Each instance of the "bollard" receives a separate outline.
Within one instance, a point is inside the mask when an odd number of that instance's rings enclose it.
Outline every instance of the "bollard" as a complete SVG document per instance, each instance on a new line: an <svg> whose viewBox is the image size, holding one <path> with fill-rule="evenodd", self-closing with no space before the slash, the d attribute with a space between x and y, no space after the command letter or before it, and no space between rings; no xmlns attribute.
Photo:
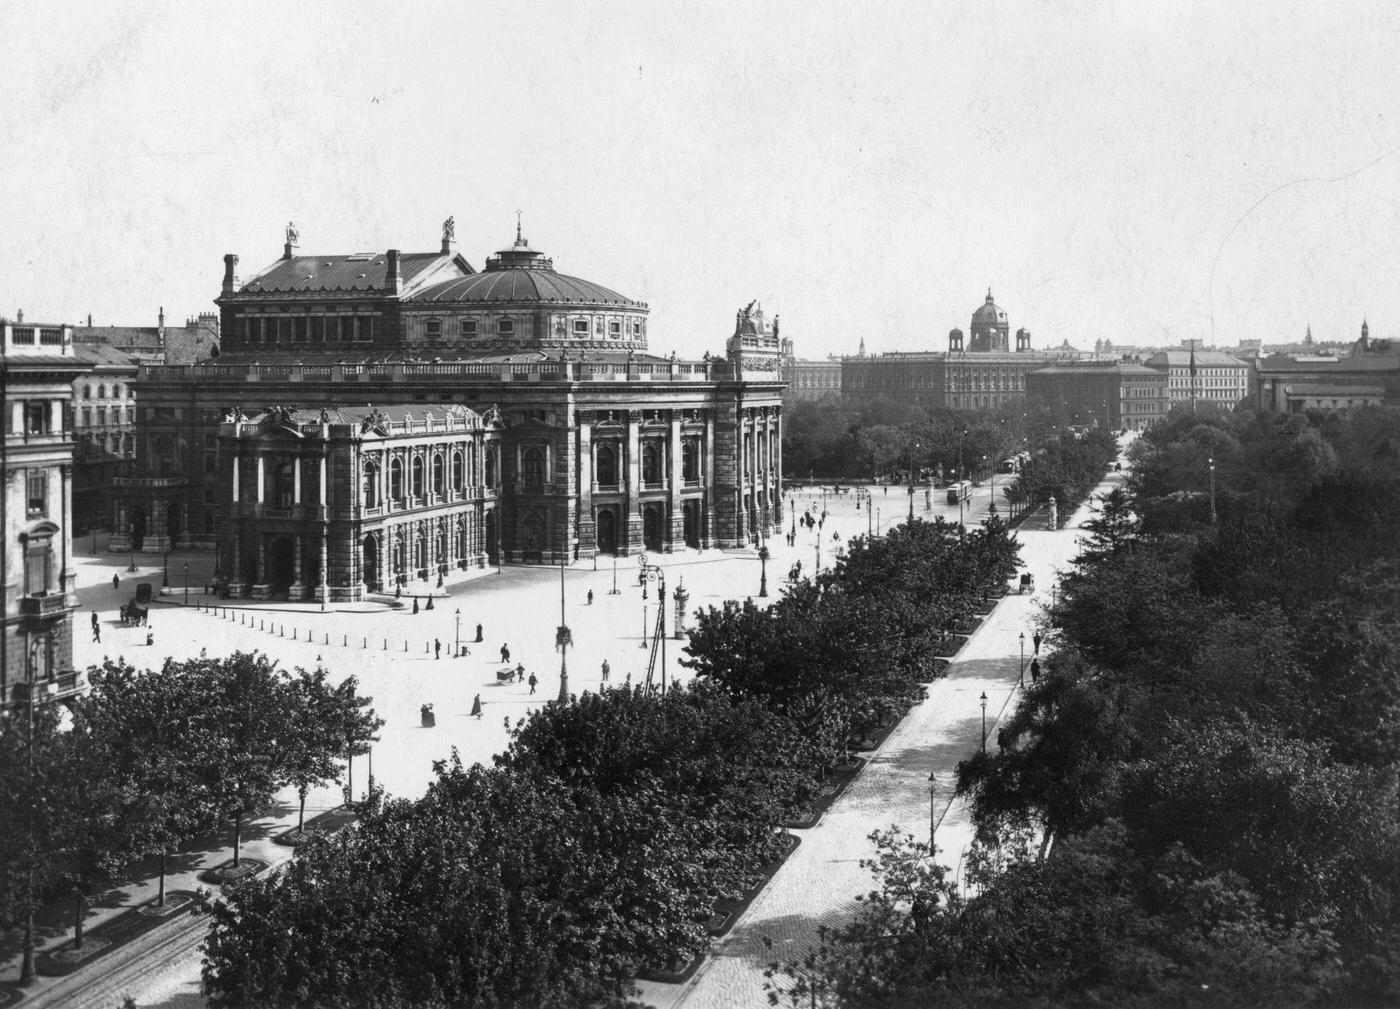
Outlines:
<svg viewBox="0 0 1400 1009"><path fill-rule="evenodd" d="M329 641L329 638L328 631L325 635L325 639L324 643L328 645Z"/></svg>
<svg viewBox="0 0 1400 1009"><path fill-rule="evenodd" d="M293 638L294 640L298 640L298 629L294 628L294 634Z"/></svg>
<svg viewBox="0 0 1400 1009"><path fill-rule="evenodd" d="M342 647L348 647L348 635L343 636L343 643Z"/></svg>
<svg viewBox="0 0 1400 1009"><path fill-rule="evenodd" d="M279 624L278 626L279 630L279 637L285 637L284 630L284 626Z"/></svg>
<svg viewBox="0 0 1400 1009"><path fill-rule="evenodd" d="M368 649L367 648L367 637L362 640L362 648Z"/></svg>
<svg viewBox="0 0 1400 1009"><path fill-rule="evenodd" d="M259 624L259 629L261 632L264 628L263 623L264 625L264 621L260 619Z"/></svg>
<svg viewBox="0 0 1400 1009"><path fill-rule="evenodd" d="M409 650L409 645L407 641L405 641L404 646L404 650L406 654Z"/></svg>
<svg viewBox="0 0 1400 1009"><path fill-rule="evenodd" d="M387 651L387 639L386 637L383 641L383 650Z"/></svg>

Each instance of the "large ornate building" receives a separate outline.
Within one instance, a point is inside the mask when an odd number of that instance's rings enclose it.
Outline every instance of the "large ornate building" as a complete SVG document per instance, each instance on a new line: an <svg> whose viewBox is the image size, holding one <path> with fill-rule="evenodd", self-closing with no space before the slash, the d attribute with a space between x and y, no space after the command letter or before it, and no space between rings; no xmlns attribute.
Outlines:
<svg viewBox="0 0 1400 1009"><path fill-rule="evenodd" d="M138 474L122 482L113 548L161 552L176 543L219 548L218 567L231 592L300 596L316 593L322 572L330 599L352 598L414 579L431 582L496 561L551 563L582 556L744 545L776 530L781 521L781 392L778 338L752 304L739 312L724 354L693 361L648 354L647 306L600 285L562 274L520 235L478 272L457 252L449 219L438 252L298 255L293 228L279 261L240 282L237 255L225 256L219 358L181 367L142 365L139 392Z"/></svg>
<svg viewBox="0 0 1400 1009"><path fill-rule="evenodd" d="M14 322L0 319L0 380L4 390L4 429L3 548L0 552L0 580L5 590L0 630L0 710L17 703L64 698L85 689L84 676L72 669L72 614L76 606L71 538L73 434L70 422L73 382L90 367L74 356L72 326L25 324L22 315Z"/></svg>
<svg viewBox="0 0 1400 1009"><path fill-rule="evenodd" d="M1026 393L1052 406L1060 408L1077 424L1090 425L1109 430L1145 430L1164 420L1170 407L1167 375L1165 371L1132 362L1082 361L1045 365L1026 375Z"/></svg>
<svg viewBox="0 0 1400 1009"><path fill-rule="evenodd" d="M1054 352L1032 351L1030 332L1023 328L1016 330L1014 351L1010 346L1011 336L1007 313L996 304L989 290L985 300L972 314L969 340L960 328L950 330L948 351L905 352L842 359L842 394L847 399L882 396L907 405L931 408L988 409L1002 407L1025 396L1025 374L1052 361L1077 358L1079 353L1067 345Z"/></svg>

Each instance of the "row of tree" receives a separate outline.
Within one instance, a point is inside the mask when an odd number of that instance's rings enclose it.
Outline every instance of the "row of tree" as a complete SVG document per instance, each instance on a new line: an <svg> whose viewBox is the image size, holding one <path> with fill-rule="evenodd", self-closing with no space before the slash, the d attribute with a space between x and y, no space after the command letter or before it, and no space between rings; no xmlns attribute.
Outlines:
<svg viewBox="0 0 1400 1009"><path fill-rule="evenodd" d="M1037 450L1071 423L1070 416L1033 398L1004 409L973 411L907 406L880 397L851 403L832 395L820 401L797 401L785 407L783 430L783 463L790 480L814 478L849 480L907 479L911 462L916 471L952 478L987 473L1002 460L1025 450Z"/></svg>
<svg viewBox="0 0 1400 1009"><path fill-rule="evenodd" d="M1400 997L1400 656L1400 416L1369 408L1340 415L1176 414L1134 446L1131 488L1109 496L1054 611L1054 652L986 757L975 755L960 767L960 789L971 801L980 838L966 872L968 897L925 858L928 846L889 834L878 837L877 887L863 914L781 984L796 1004L901 1005L1393 1005Z"/></svg>
<svg viewBox="0 0 1400 1009"><path fill-rule="evenodd" d="M445 761L423 799L370 801L356 828L307 843L287 871L238 886L216 908L206 955L205 985L216 1006L569 1006L623 1002L639 969L680 964L705 946L717 899L739 897L783 846L779 825L812 802L823 774L844 758L849 734L908 707L929 677L942 623L968 614L984 589L1014 573L1018 545L996 518L966 536L947 523L917 523L879 540L856 540L835 570L793 586L767 610L733 603L702 613L688 649L698 678L658 696L640 687L607 689L570 703L553 702L515 725L508 750L489 768Z"/></svg>
<svg viewBox="0 0 1400 1009"><path fill-rule="evenodd" d="M140 671L120 661L89 669L90 692L72 702L70 723L61 708L37 703L0 721L0 878L0 915L8 925L28 920L38 905L66 894L74 900L76 945L82 946L86 901L121 881L132 861L154 855L160 859L160 901L164 900L166 857L193 837L231 823L237 863L242 821L267 807L283 786L296 786L303 804L308 788L334 780L341 760L364 749L380 725L352 678L333 686L323 671L286 673L264 654L237 653L225 659L168 660L160 671Z"/></svg>

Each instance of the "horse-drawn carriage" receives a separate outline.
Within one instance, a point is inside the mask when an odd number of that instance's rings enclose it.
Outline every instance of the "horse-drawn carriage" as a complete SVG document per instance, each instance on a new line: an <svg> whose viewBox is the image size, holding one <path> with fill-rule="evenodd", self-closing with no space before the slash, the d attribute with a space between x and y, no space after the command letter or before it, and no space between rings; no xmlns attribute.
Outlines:
<svg viewBox="0 0 1400 1009"><path fill-rule="evenodd" d="M1028 591L1033 593L1035 588L1033 575L1028 572L1020 574L1019 587L1019 594L1026 594Z"/></svg>
<svg viewBox="0 0 1400 1009"><path fill-rule="evenodd" d="M140 606L134 599L133 601L120 607L119 614L122 624L127 627L140 626L147 626L149 607Z"/></svg>

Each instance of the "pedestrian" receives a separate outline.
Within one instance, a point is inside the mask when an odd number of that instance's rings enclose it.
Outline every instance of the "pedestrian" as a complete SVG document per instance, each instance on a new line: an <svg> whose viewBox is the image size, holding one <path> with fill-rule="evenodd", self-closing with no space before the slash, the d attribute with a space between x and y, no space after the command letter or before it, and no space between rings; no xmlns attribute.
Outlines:
<svg viewBox="0 0 1400 1009"><path fill-rule="evenodd" d="M101 643L100 630L100 625L94 622L92 629L92 639L94 643Z"/></svg>
<svg viewBox="0 0 1400 1009"><path fill-rule="evenodd" d="M419 600L417 596L414 597L412 612L415 615L419 613L420 609L419 604Z"/></svg>
<svg viewBox="0 0 1400 1009"><path fill-rule="evenodd" d="M147 646L153 646L154 642L153 636L153 632L148 630L146 638L146 642Z"/></svg>
<svg viewBox="0 0 1400 1009"><path fill-rule="evenodd" d="M1038 655L1039 650L1042 640L1042 634L1038 629L1033 635L1032 641L1033 641L1034 654Z"/></svg>
<svg viewBox="0 0 1400 1009"><path fill-rule="evenodd" d="M1040 674L1040 666L1038 659L1034 659L1030 665L1030 670L1032 681L1033 683L1037 682Z"/></svg>
<svg viewBox="0 0 1400 1009"><path fill-rule="evenodd" d="M530 688L529 692L531 695L536 694L537 678L533 672L529 674L528 683Z"/></svg>
<svg viewBox="0 0 1400 1009"><path fill-rule="evenodd" d="M500 656L502 663L509 663L510 657L510 652L507 644L503 644L500 649Z"/></svg>
<svg viewBox="0 0 1400 1009"><path fill-rule="evenodd" d="M590 589L587 593L587 604L591 606L594 600L594 592Z"/></svg>
<svg viewBox="0 0 1400 1009"><path fill-rule="evenodd" d="M91 615L91 625L93 629L97 629L99 621L98 614L94 610Z"/></svg>
<svg viewBox="0 0 1400 1009"><path fill-rule="evenodd" d="M525 668L523 667L523 663L518 663L515 669L515 678L517 682L524 682L525 678Z"/></svg>
<svg viewBox="0 0 1400 1009"><path fill-rule="evenodd" d="M479 720L482 718L482 705L479 693L475 695L471 711L471 715Z"/></svg>
<svg viewBox="0 0 1400 1009"><path fill-rule="evenodd" d="M479 622L476 627L475 643L481 643L483 640L483 626Z"/></svg>
<svg viewBox="0 0 1400 1009"><path fill-rule="evenodd" d="M435 638L434 642L435 660L440 660L441 648L441 644L440 640Z"/></svg>
<svg viewBox="0 0 1400 1009"><path fill-rule="evenodd" d="M607 659L604 659L601 666L601 672L602 682L606 683L609 681L610 669L610 665Z"/></svg>
<svg viewBox="0 0 1400 1009"><path fill-rule="evenodd" d="M112 584L114 591L119 589L120 580L118 575L115 572L112 577Z"/></svg>

